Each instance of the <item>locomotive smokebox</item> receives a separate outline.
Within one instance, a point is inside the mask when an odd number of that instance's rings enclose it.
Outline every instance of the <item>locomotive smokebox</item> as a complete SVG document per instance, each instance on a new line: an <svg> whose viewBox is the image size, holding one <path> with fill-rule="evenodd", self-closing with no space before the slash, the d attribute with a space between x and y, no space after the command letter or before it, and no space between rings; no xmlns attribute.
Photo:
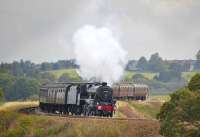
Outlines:
<svg viewBox="0 0 200 137"><path fill-rule="evenodd" d="M102 86L107 86L107 82L102 82Z"/></svg>

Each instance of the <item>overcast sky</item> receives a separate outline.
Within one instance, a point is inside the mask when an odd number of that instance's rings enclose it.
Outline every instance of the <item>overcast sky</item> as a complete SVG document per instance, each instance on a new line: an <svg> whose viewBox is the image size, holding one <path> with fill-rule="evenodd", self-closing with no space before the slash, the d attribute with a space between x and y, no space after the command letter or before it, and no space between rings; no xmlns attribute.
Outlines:
<svg viewBox="0 0 200 137"><path fill-rule="evenodd" d="M36 62L49 61L56 61L59 59L64 59L73 58L73 46L72 39L74 32L84 25L90 24L99 27L106 27L112 30L114 35L119 41L123 47L128 53L128 58L137 59L141 56L145 56L148 58L152 53L159 52L164 59L194 59L197 52L200 48L200 0L0 0L0 62L10 61L22 59L29 60Z"/></svg>

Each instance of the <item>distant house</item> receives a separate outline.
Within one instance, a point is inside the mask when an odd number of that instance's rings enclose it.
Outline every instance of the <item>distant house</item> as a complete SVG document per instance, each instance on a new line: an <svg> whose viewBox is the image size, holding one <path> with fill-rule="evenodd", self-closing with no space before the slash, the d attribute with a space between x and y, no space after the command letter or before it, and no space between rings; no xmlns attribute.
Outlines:
<svg viewBox="0 0 200 137"><path fill-rule="evenodd" d="M137 71L138 70L136 66L137 66L137 61L135 60L129 60L127 66L126 65L126 70L131 71Z"/></svg>
<svg viewBox="0 0 200 137"><path fill-rule="evenodd" d="M194 69L194 67L196 60L165 60L167 63L172 64L170 63L175 63L184 65L187 70L184 71L193 71Z"/></svg>

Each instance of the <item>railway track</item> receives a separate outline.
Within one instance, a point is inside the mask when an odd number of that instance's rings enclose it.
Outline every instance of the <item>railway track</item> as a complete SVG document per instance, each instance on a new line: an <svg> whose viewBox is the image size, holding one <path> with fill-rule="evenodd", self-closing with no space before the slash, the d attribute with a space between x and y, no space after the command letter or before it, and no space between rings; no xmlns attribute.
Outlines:
<svg viewBox="0 0 200 137"><path fill-rule="evenodd" d="M132 120L136 121L140 120L138 121L157 121L156 119L152 119L140 118L123 118L111 117L113 118L109 117L105 117L89 116L84 116L80 115L82 116L72 115L66 115L58 113L49 113L41 112L39 108L40 107L30 107L28 108L24 108L19 110L20 113L27 114L36 115L47 116L51 116L63 118L67 118L71 120L86 120L84 119L93 120L105 120L120 121L128 121Z"/></svg>

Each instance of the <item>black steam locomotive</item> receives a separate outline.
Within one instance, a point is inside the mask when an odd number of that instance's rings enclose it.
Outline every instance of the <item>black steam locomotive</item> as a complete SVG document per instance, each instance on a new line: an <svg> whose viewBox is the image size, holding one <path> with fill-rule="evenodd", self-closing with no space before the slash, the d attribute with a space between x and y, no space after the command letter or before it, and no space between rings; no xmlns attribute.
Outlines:
<svg viewBox="0 0 200 137"><path fill-rule="evenodd" d="M115 102L112 97L112 92L113 92L111 87L107 86L107 83L48 83L50 84L45 84L40 88L39 101L40 102L39 106L41 110L46 112L53 113L70 114L74 115L95 116L113 116Z"/></svg>

